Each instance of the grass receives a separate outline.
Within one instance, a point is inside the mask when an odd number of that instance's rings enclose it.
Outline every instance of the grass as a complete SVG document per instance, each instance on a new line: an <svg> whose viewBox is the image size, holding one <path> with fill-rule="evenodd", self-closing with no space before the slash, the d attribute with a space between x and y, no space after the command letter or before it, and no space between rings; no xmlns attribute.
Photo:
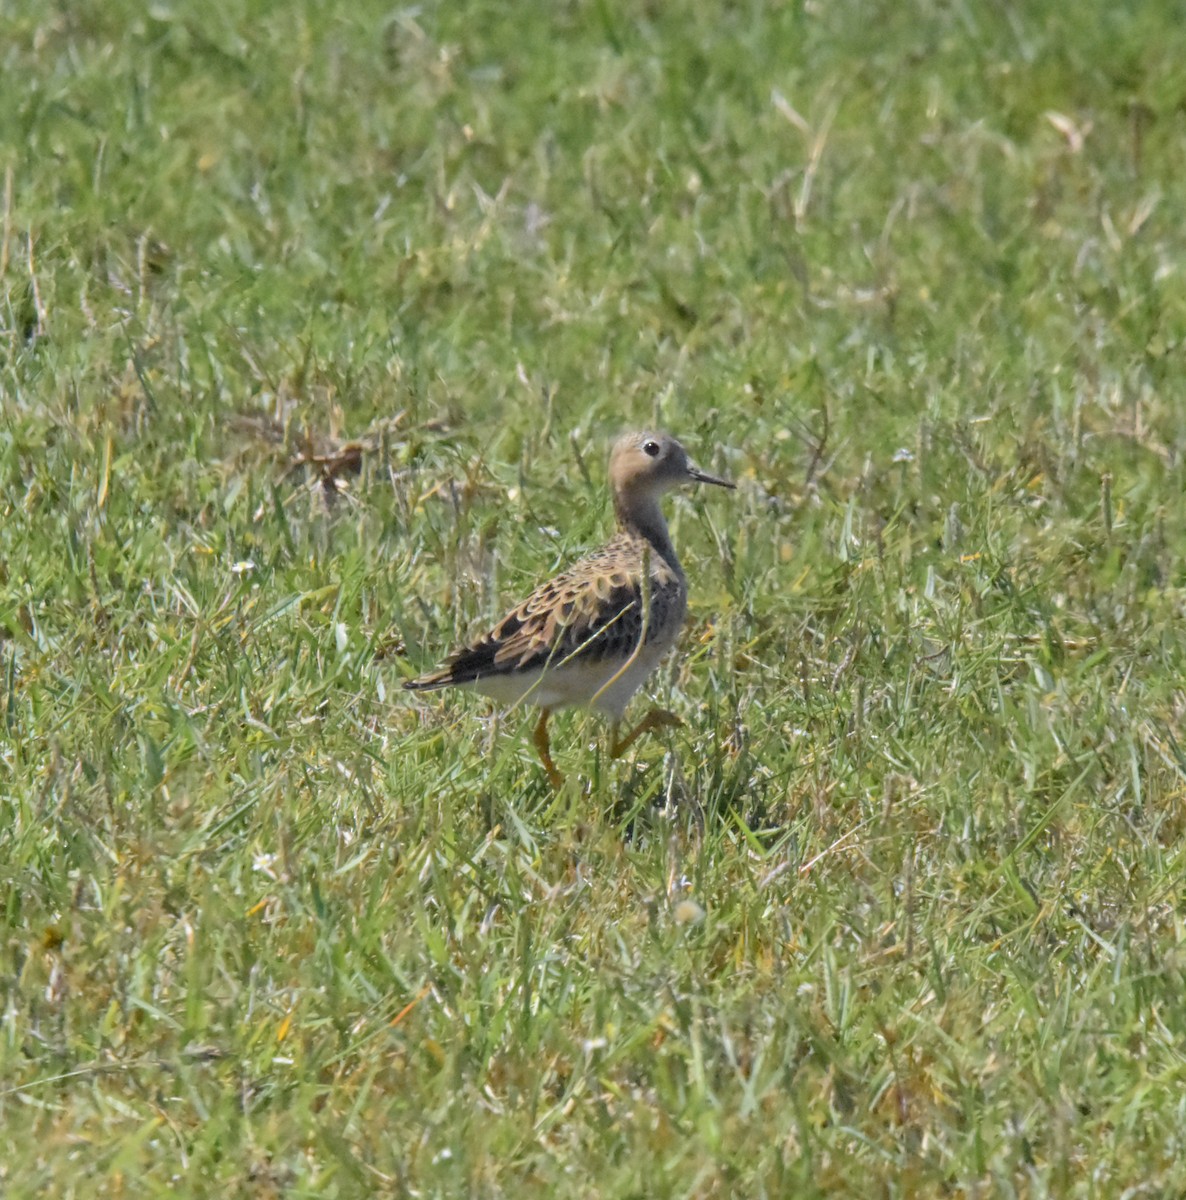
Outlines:
<svg viewBox="0 0 1186 1200"><path fill-rule="evenodd" d="M1186 40L1175 5L937 4L430 5L17 3L1 7L0 171L5 181L0 253L0 1186L5 1196L1139 1196L1186 1192L1184 483ZM684 651L652 689L686 724L608 764L599 723L578 713L555 721L554 746L571 783L553 797L531 752L525 719L462 696L412 700L397 685L607 530L603 459L613 433L655 420L741 490L676 500L672 526L694 584Z"/></svg>

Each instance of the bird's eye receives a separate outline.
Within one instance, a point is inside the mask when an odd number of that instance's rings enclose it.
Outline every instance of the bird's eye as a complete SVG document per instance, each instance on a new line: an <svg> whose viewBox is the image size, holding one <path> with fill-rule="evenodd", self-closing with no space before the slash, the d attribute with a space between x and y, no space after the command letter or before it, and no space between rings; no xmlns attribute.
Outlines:
<svg viewBox="0 0 1186 1200"><path fill-rule="evenodd" d="M658 456L660 449L659 443L654 440L648 440L641 445L643 450L649 457L654 457Z"/></svg>

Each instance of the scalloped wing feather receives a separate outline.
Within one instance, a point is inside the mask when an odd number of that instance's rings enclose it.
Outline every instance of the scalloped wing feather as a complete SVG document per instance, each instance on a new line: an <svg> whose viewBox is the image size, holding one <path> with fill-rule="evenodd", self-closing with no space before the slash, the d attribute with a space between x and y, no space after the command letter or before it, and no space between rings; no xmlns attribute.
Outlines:
<svg viewBox="0 0 1186 1200"><path fill-rule="evenodd" d="M631 537L620 537L542 585L497 624L491 632L453 654L441 669L404 685L418 690L469 684L489 677L558 668L570 662L591 663L630 658L643 635L643 561L650 558L650 615L645 642L673 642L683 618L685 592L682 578L660 557Z"/></svg>

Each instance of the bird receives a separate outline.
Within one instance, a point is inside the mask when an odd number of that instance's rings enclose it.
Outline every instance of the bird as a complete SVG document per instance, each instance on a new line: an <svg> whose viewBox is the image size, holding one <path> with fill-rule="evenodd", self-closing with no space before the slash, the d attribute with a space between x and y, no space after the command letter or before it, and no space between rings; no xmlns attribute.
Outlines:
<svg viewBox="0 0 1186 1200"><path fill-rule="evenodd" d="M737 485L695 467L681 443L667 433L650 430L623 434L613 443L609 463L609 481L617 530L609 542L538 586L488 632L453 652L437 670L403 682L404 689L420 693L452 687L470 689L506 705L533 704L541 710L532 739L550 784L559 791L566 781L552 758L547 724L553 711L568 706L588 707L611 720L611 757L620 757L642 734L681 723L675 715L655 707L626 736L619 735L627 703L676 642L687 612L688 582L670 537L660 502L665 493L684 484L699 483L732 489Z"/></svg>

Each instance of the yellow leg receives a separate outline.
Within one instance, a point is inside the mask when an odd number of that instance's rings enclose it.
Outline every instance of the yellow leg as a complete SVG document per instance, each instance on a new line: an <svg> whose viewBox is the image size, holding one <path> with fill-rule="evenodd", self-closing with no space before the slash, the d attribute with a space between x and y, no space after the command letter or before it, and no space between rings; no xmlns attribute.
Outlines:
<svg viewBox="0 0 1186 1200"><path fill-rule="evenodd" d="M556 767L550 753L550 744L547 729L547 724L550 714L550 709L542 708L534 731L533 742L552 787L557 790L563 787L565 781L564 777Z"/></svg>
<svg viewBox="0 0 1186 1200"><path fill-rule="evenodd" d="M638 724L623 738L619 736L615 724L610 752L612 758L619 758L642 734L668 728L678 727L684 723L677 715L666 710L655 708L648 712Z"/></svg>

